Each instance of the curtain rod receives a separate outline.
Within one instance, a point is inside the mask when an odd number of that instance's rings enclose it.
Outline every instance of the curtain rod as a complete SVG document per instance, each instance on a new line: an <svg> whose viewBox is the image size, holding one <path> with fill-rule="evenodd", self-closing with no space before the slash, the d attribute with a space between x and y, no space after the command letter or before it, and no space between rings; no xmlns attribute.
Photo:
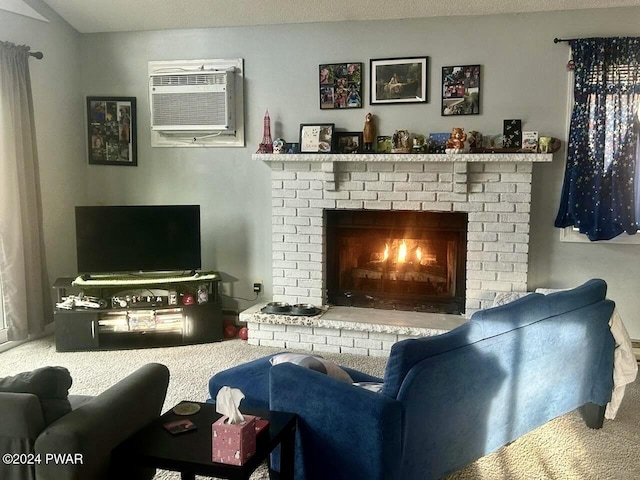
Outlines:
<svg viewBox="0 0 640 480"><path fill-rule="evenodd" d="M557 38L558 37L554 38L553 42L557 44L557 43L564 42L570 43L578 39L574 38L566 39Z"/></svg>
<svg viewBox="0 0 640 480"><path fill-rule="evenodd" d="M29 52L29 55L36 58L38 60L43 58L43 53L41 52Z"/></svg>

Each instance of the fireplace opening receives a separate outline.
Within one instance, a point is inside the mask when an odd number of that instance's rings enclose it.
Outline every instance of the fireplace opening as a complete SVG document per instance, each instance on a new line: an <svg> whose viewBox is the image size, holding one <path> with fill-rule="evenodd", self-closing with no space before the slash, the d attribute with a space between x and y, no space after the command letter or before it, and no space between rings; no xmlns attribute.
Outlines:
<svg viewBox="0 0 640 480"><path fill-rule="evenodd" d="M326 261L328 304L347 306L456 314L464 314L466 279L466 251L467 213L352 210L326 210L327 255Z"/></svg>

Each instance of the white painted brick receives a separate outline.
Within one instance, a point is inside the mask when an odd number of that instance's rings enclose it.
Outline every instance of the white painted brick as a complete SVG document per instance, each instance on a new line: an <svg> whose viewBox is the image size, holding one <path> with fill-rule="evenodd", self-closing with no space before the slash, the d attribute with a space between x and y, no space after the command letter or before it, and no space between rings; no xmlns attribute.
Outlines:
<svg viewBox="0 0 640 480"><path fill-rule="evenodd" d="M493 271L498 272L513 272L513 264L506 262L505 263L501 262L484 262L483 265L483 270L487 272Z"/></svg>
<svg viewBox="0 0 640 480"><path fill-rule="evenodd" d="M285 252L272 252L272 260L284 260L285 258Z"/></svg>
<svg viewBox="0 0 640 480"><path fill-rule="evenodd" d="M257 330L249 328L249 337L255 339L260 339L273 340L273 338L274 332L270 331Z"/></svg>
<svg viewBox="0 0 640 480"><path fill-rule="evenodd" d="M500 182L500 174L494 173L470 173L468 179L469 183L479 183Z"/></svg>
<svg viewBox="0 0 640 480"><path fill-rule="evenodd" d="M284 237L284 242L289 243L310 243L310 236L308 235L294 234L285 234ZM274 241L278 241L275 238Z"/></svg>
<svg viewBox="0 0 640 480"><path fill-rule="evenodd" d="M475 271L468 271L467 274L467 279L476 280L480 280L484 281L489 280L493 280L497 279L497 272ZM470 292L467 292L467 296L468 294Z"/></svg>
<svg viewBox="0 0 640 480"><path fill-rule="evenodd" d="M502 173L501 176L501 182L522 183L530 183L532 175L528 173Z"/></svg>
<svg viewBox="0 0 640 480"><path fill-rule="evenodd" d="M287 208L306 208L310 206L310 200L306 199L285 199L284 202L284 206Z"/></svg>
<svg viewBox="0 0 640 480"><path fill-rule="evenodd" d="M523 223L530 224L530 215L527 213L504 213L500 215L499 221L505 223Z"/></svg>
<svg viewBox="0 0 640 480"><path fill-rule="evenodd" d="M383 341L383 347L382 351L388 351L390 354L391 347L392 349L393 344L397 343L397 341Z"/></svg>
<svg viewBox="0 0 640 480"><path fill-rule="evenodd" d="M521 213L526 213L530 212L531 206L530 208L530 204L526 203L518 203L520 204L516 204L516 212Z"/></svg>
<svg viewBox="0 0 640 480"><path fill-rule="evenodd" d="M319 335L327 337L327 336L334 337L340 336L340 330L338 329L329 328L317 327L313 327L312 330L314 335Z"/></svg>
<svg viewBox="0 0 640 480"><path fill-rule="evenodd" d="M317 180L322 180L324 176L322 172L318 171L306 172L298 172L297 176L297 180L310 180L308 181Z"/></svg>
<svg viewBox="0 0 640 480"><path fill-rule="evenodd" d="M311 170L311 166L310 162L294 162L296 163L283 162L284 164L284 169L287 170L303 171L307 171Z"/></svg>
<svg viewBox="0 0 640 480"><path fill-rule="evenodd" d="M367 185L367 191L375 192L392 191L393 191L393 182L372 182Z"/></svg>
<svg viewBox="0 0 640 480"><path fill-rule="evenodd" d="M301 334L300 337L300 341L302 342L306 342L316 344L326 344L327 342L327 336L321 335L305 334ZM331 338L336 338L334 337L328 337Z"/></svg>
<svg viewBox="0 0 640 480"><path fill-rule="evenodd" d="M341 162L338 164L338 168L340 171L351 172L362 172L366 171L367 167L366 163L358 162Z"/></svg>
<svg viewBox="0 0 640 480"><path fill-rule="evenodd" d="M297 210L297 214L298 216L307 217L322 217L323 215L323 209L321 208L298 208Z"/></svg>
<svg viewBox="0 0 640 480"><path fill-rule="evenodd" d="M291 198L295 198L296 196L296 191L294 190L272 190L272 198L277 199Z"/></svg>
<svg viewBox="0 0 640 480"><path fill-rule="evenodd" d="M293 278L287 278L283 277L275 277L271 280L273 280L273 285L276 286L289 287L293 287L297 286L297 279Z"/></svg>
<svg viewBox="0 0 640 480"><path fill-rule="evenodd" d="M285 217L284 220L284 224L289 225L303 226L307 226L311 224L310 219L308 218L291 216L293 217Z"/></svg>
<svg viewBox="0 0 640 480"><path fill-rule="evenodd" d="M442 173L438 175L438 181L441 182L446 182L448 183L453 182L453 174L449 173Z"/></svg>
<svg viewBox="0 0 640 480"><path fill-rule="evenodd" d="M391 208L391 202L389 201L365 201L364 204L365 209L374 210L390 210Z"/></svg>
<svg viewBox="0 0 640 480"><path fill-rule="evenodd" d="M468 170L471 172L483 172L484 170L484 164L482 163L468 163Z"/></svg>
<svg viewBox="0 0 640 480"><path fill-rule="evenodd" d="M485 291L467 291L466 296L466 298L473 299L481 300L484 299L488 299L493 300L495 296L495 292Z"/></svg>
<svg viewBox="0 0 640 480"><path fill-rule="evenodd" d="M329 345L334 345L344 347L342 346L351 347L354 345L354 340L356 339L349 337L335 337L327 336L326 339L326 343ZM343 333L342 330L341 333Z"/></svg>
<svg viewBox="0 0 640 480"><path fill-rule="evenodd" d="M259 340L259 345L263 346L279 348L286 348L285 342L284 341L266 340L261 340L263 339Z"/></svg>
<svg viewBox="0 0 640 480"><path fill-rule="evenodd" d="M480 202L484 203L491 202L499 202L500 198L499 194L495 193L470 193L469 196L469 202Z"/></svg>
<svg viewBox="0 0 640 480"><path fill-rule="evenodd" d="M425 169L424 168L422 163L398 163L394 164L396 173L397 172L421 172Z"/></svg>
<svg viewBox="0 0 640 480"><path fill-rule="evenodd" d="M341 336L347 338L357 338L361 339L368 338L368 332L366 332L355 330L342 330L341 332Z"/></svg>
<svg viewBox="0 0 640 480"><path fill-rule="evenodd" d="M453 203L453 211L464 212L478 212L483 211L483 203Z"/></svg>
<svg viewBox="0 0 640 480"><path fill-rule="evenodd" d="M302 326L294 325L286 325L286 332L291 333L305 334L309 334L312 330L311 327Z"/></svg>
<svg viewBox="0 0 640 480"><path fill-rule="evenodd" d="M379 340L385 342L396 342L397 340L397 335L395 334L388 333L374 332L370 332L368 337L372 340Z"/></svg>
<svg viewBox="0 0 640 480"><path fill-rule="evenodd" d="M296 179L296 174L295 172L285 171L272 171L271 178L272 176L272 180L280 180L291 181Z"/></svg>
<svg viewBox="0 0 640 480"><path fill-rule="evenodd" d="M511 233L515 231L515 224L507 223L495 223L485 223L484 226L485 231L490 232L504 232Z"/></svg>
<svg viewBox="0 0 640 480"><path fill-rule="evenodd" d="M350 199L353 200L373 200L377 199L377 192L365 191L352 191L354 192L350 192Z"/></svg>
<svg viewBox="0 0 640 480"><path fill-rule="evenodd" d="M284 269L279 269L276 268L272 269L272 277L283 277L285 276L284 271Z"/></svg>
<svg viewBox="0 0 640 480"><path fill-rule="evenodd" d="M419 182L421 183L426 182L438 182L438 177L437 173L409 173L409 182Z"/></svg>
<svg viewBox="0 0 640 480"><path fill-rule="evenodd" d="M485 206L485 211L490 212L511 212L515 211L515 205L510 203L486 203Z"/></svg>
<svg viewBox="0 0 640 480"><path fill-rule="evenodd" d="M508 292L512 291L512 284L509 282L487 281L483 281L482 283L484 291L485 290L497 292Z"/></svg>
<svg viewBox="0 0 640 480"><path fill-rule="evenodd" d="M272 197L275 192L275 190L278 190L283 188L283 182L280 180L273 180L271 183L272 193Z"/></svg>
<svg viewBox="0 0 640 480"><path fill-rule="evenodd" d="M454 186L450 183L424 183L423 186L423 190L426 191L449 192L452 192Z"/></svg>
<svg viewBox="0 0 640 480"><path fill-rule="evenodd" d="M529 233L530 231L530 225L526 224L515 224L515 232L518 233Z"/></svg>
<svg viewBox="0 0 640 480"><path fill-rule="evenodd" d="M281 216L285 217L287 216L291 217L296 216L297 212L295 208L294 208L277 207L272 209L272 214L275 216Z"/></svg>
<svg viewBox="0 0 640 480"><path fill-rule="evenodd" d="M478 262L468 261L466 265L466 269L469 270L482 270L482 262Z"/></svg>
<svg viewBox="0 0 640 480"><path fill-rule="evenodd" d="M526 163L520 163L516 164L516 168L517 172L526 173L532 173L533 169L533 164L528 162Z"/></svg>
<svg viewBox="0 0 640 480"><path fill-rule="evenodd" d="M453 211L453 206L451 202L422 202L422 210L433 211Z"/></svg>
<svg viewBox="0 0 640 480"><path fill-rule="evenodd" d="M295 226L291 225L276 225L272 226L272 232L275 233L279 233L283 234L288 233L288 234L295 233L297 231Z"/></svg>
<svg viewBox="0 0 640 480"><path fill-rule="evenodd" d="M255 338L254 338L250 335L248 338L247 343L250 345L259 346L260 342L259 344L260 340Z"/></svg>
<svg viewBox="0 0 640 480"><path fill-rule="evenodd" d="M336 204L336 208L341 209L363 209L364 207L364 202L361 200L338 200ZM376 194L372 196L375 198Z"/></svg>
<svg viewBox="0 0 640 480"><path fill-rule="evenodd" d="M528 253L529 249L529 245L527 244L516 244L515 247L514 251L517 253Z"/></svg>
<svg viewBox="0 0 640 480"><path fill-rule="evenodd" d="M309 261L310 259L310 255L309 253L299 252L285 252L285 256L284 259L288 261Z"/></svg>
<svg viewBox="0 0 640 480"><path fill-rule="evenodd" d="M272 291L274 295L284 295L284 287L280 286L273 286L272 289Z"/></svg>
<svg viewBox="0 0 640 480"><path fill-rule="evenodd" d="M324 182L322 181L310 181L310 189L313 190L322 190L324 187Z"/></svg>
<svg viewBox="0 0 640 480"><path fill-rule="evenodd" d="M380 180L384 182L405 182L409 179L409 174L407 173L381 173L380 176Z"/></svg>
<svg viewBox="0 0 640 480"><path fill-rule="evenodd" d="M440 163L436 162L424 163L424 172L440 172L444 173L453 171L453 168L451 162L446 162Z"/></svg>
<svg viewBox="0 0 640 480"><path fill-rule="evenodd" d="M363 348L377 350L382 350L382 340L360 339L355 339L354 344L354 348Z"/></svg>
<svg viewBox="0 0 640 480"><path fill-rule="evenodd" d="M323 231L322 227L312 226L300 226L296 229L299 234L314 235L322 235Z"/></svg>
<svg viewBox="0 0 640 480"><path fill-rule="evenodd" d="M483 231L484 224L478 223L468 223L467 227L468 231L473 232L479 232Z"/></svg>
<svg viewBox="0 0 640 480"><path fill-rule="evenodd" d="M270 165L271 170L275 171L279 171L284 169L284 163L282 162L270 162L269 167Z"/></svg>
<svg viewBox="0 0 640 480"><path fill-rule="evenodd" d="M418 201L413 202L405 201L407 202L398 201L394 201L392 205L392 210L409 210L420 211L422 208L422 203Z"/></svg>
<svg viewBox="0 0 640 480"><path fill-rule="evenodd" d="M286 273L286 277L290 279L309 279L310 277L310 272L302 269L296 269L294 270L287 270Z"/></svg>
<svg viewBox="0 0 640 480"><path fill-rule="evenodd" d="M435 202L436 198L436 192L407 192L407 201L416 201Z"/></svg>
<svg viewBox="0 0 640 480"><path fill-rule="evenodd" d="M480 193L484 191L484 184L473 183L475 184L468 183L467 186L469 192L472 193Z"/></svg>
<svg viewBox="0 0 640 480"><path fill-rule="evenodd" d="M342 190L355 191L363 191L365 190L365 186L364 182L348 181L349 182L344 182L340 184L340 189Z"/></svg>
<svg viewBox="0 0 640 480"><path fill-rule="evenodd" d="M383 201L388 201L386 200L395 201L402 201L406 200L407 196L408 195L404 192L380 192L378 195L378 200Z"/></svg>
<svg viewBox="0 0 640 480"><path fill-rule="evenodd" d="M484 244L481 242L467 242L467 248L468 252L478 251L482 251L483 249Z"/></svg>
<svg viewBox="0 0 640 480"><path fill-rule="evenodd" d="M323 193L321 189L317 189L319 190L303 190L297 191L297 198L304 199L319 199L323 198Z"/></svg>
<svg viewBox="0 0 640 480"><path fill-rule="evenodd" d="M460 183L454 183L453 188L454 193L467 193L468 187L465 181Z"/></svg>
<svg viewBox="0 0 640 480"><path fill-rule="evenodd" d="M319 244L302 244L298 246L298 251L302 252L315 253L322 253L323 251L323 245Z"/></svg>
<svg viewBox="0 0 640 480"><path fill-rule="evenodd" d="M472 252L467 252L467 260L483 261L487 262L494 261L498 261L498 254L494 252L489 252L476 251Z"/></svg>
<svg viewBox="0 0 640 480"><path fill-rule="evenodd" d="M398 192L418 191L422 191L422 183L415 183L407 182L405 183L395 183L394 186L394 190Z"/></svg>
<svg viewBox="0 0 640 480"><path fill-rule="evenodd" d="M375 172L393 172L395 166L391 163L381 162L373 162L369 164L368 165L368 171Z"/></svg>
<svg viewBox="0 0 640 480"><path fill-rule="evenodd" d="M516 164L509 162L486 162L484 170L486 172L490 172L507 173L516 172Z"/></svg>
<svg viewBox="0 0 640 480"><path fill-rule="evenodd" d="M515 185L517 193L531 193L531 184L519 183Z"/></svg>
<svg viewBox="0 0 640 480"><path fill-rule="evenodd" d="M503 233L498 234L499 240L503 242L524 243L528 243L529 239L529 234Z"/></svg>
<svg viewBox="0 0 640 480"><path fill-rule="evenodd" d="M277 243L273 243L272 248L273 251L293 252L297 251L297 245L295 244Z"/></svg>
<svg viewBox="0 0 640 480"><path fill-rule="evenodd" d="M340 353L340 347L338 346L322 344L314 344L312 347L312 351L322 352L327 353Z"/></svg>
<svg viewBox="0 0 640 480"><path fill-rule="evenodd" d="M348 191L325 191L324 194L323 198L327 199L328 200L348 200L349 198L350 192Z"/></svg>
<svg viewBox="0 0 640 480"><path fill-rule="evenodd" d="M303 288L295 287L291 286L293 287L285 287L285 294L291 296L300 296L305 297L309 295L309 289Z"/></svg>
<svg viewBox="0 0 640 480"><path fill-rule="evenodd" d="M500 196L500 201L504 202L521 203L531 203L531 194L527 193L501 193Z"/></svg>
<svg viewBox="0 0 640 480"><path fill-rule="evenodd" d="M480 290L481 288L481 281L477 280L471 280L467 279L466 285L468 290Z"/></svg>
<svg viewBox="0 0 640 480"><path fill-rule="evenodd" d="M302 288L317 289L319 290L322 289L323 284L322 280L318 279L304 280L306 279L298 279L298 286Z"/></svg>
<svg viewBox="0 0 640 480"><path fill-rule="evenodd" d="M336 170L336 166L335 162L322 162L321 169L324 172L335 172Z"/></svg>
<svg viewBox="0 0 640 480"><path fill-rule="evenodd" d="M467 299L465 302L465 316L466 316L470 317L474 312L480 309L480 301Z"/></svg>
<svg viewBox="0 0 640 480"><path fill-rule="evenodd" d="M285 344L285 348L295 350L297 350L312 351L313 345L314 344L309 343L290 341L286 341Z"/></svg>
<svg viewBox="0 0 640 480"><path fill-rule="evenodd" d="M528 255L524 253L499 253L498 256L498 261L502 262L519 263L528 263Z"/></svg>
<svg viewBox="0 0 640 480"><path fill-rule="evenodd" d="M515 248L513 243L494 242L496 243L483 243L483 251L494 252L505 252L509 253L514 252Z"/></svg>
<svg viewBox="0 0 640 480"><path fill-rule="evenodd" d="M283 183L283 187L286 189L291 190L305 190L310 188L310 186L309 181L287 180L286 179Z"/></svg>
<svg viewBox="0 0 640 480"><path fill-rule="evenodd" d="M485 191L492 193L516 193L516 185L511 183L489 183L485 185Z"/></svg>
<svg viewBox="0 0 640 480"><path fill-rule="evenodd" d="M286 331L286 327L285 325L260 323L260 330L263 331L280 332L284 332Z"/></svg>
<svg viewBox="0 0 640 480"><path fill-rule="evenodd" d="M356 181L370 182L379 180L379 174L376 172L355 172L351 174L351 180Z"/></svg>
<svg viewBox="0 0 640 480"><path fill-rule="evenodd" d="M469 213L468 222L480 222L484 223L489 222L496 222L500 219L497 213L474 213Z"/></svg>
<svg viewBox="0 0 640 480"><path fill-rule="evenodd" d="M527 273L513 272L498 272L498 280L505 282L511 282L526 283L527 279Z"/></svg>

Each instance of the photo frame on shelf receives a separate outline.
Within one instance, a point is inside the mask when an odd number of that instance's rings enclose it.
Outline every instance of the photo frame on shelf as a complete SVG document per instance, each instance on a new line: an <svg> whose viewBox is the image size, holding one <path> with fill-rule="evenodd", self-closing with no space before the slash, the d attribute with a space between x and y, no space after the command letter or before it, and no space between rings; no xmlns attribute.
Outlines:
<svg viewBox="0 0 640 480"><path fill-rule="evenodd" d="M470 115L477 115L480 113L481 87L481 65L462 65L460 66L446 66L442 67L442 73L441 96L442 99L441 110L441 116Z"/></svg>
<svg viewBox="0 0 640 480"><path fill-rule="evenodd" d="M136 117L136 97L104 97L92 96L86 98L87 106L88 163L102 165L137 166Z"/></svg>
<svg viewBox="0 0 640 480"><path fill-rule="evenodd" d="M331 123L323 123L321 124L300 124L299 147L299 153L332 153L334 149L334 136L335 124Z"/></svg>
<svg viewBox="0 0 640 480"><path fill-rule="evenodd" d="M428 57L406 57L402 58L378 59L370 59L370 104L426 103L427 103L428 79Z"/></svg>
<svg viewBox="0 0 640 480"><path fill-rule="evenodd" d="M361 153L363 148L363 132L336 132L335 137L336 153L343 154Z"/></svg>
<svg viewBox="0 0 640 480"><path fill-rule="evenodd" d="M353 63L327 64L323 64L319 65L319 79L320 109L339 109L362 108L362 81L363 63L351 62Z"/></svg>
<svg viewBox="0 0 640 480"><path fill-rule="evenodd" d="M391 153L392 145L392 136L377 136L376 152L381 154L386 153Z"/></svg>

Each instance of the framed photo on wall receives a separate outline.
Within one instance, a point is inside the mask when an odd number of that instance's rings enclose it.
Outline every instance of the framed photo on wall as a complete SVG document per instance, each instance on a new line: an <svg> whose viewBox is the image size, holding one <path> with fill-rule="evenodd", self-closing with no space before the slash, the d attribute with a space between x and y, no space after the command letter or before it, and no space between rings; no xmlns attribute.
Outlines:
<svg viewBox="0 0 640 480"><path fill-rule="evenodd" d="M333 151L334 141L334 134L335 124L331 123L332 124L300 124L299 153L330 153Z"/></svg>
<svg viewBox="0 0 640 480"><path fill-rule="evenodd" d="M419 103L427 103L428 73L428 57L407 57L405 58L381 59L370 59L370 73L371 79L370 104Z"/></svg>
<svg viewBox="0 0 640 480"><path fill-rule="evenodd" d="M88 164L131 166L137 166L136 121L136 97L87 97Z"/></svg>
<svg viewBox="0 0 640 480"><path fill-rule="evenodd" d="M336 143L336 153L343 154L361 153L363 145L363 132L335 132Z"/></svg>
<svg viewBox="0 0 640 480"><path fill-rule="evenodd" d="M450 66L442 67L442 84L441 95L442 101L441 116L466 115L476 115L480 113L480 77L481 65L464 65L462 66Z"/></svg>
<svg viewBox="0 0 640 480"><path fill-rule="evenodd" d="M319 65L319 77L320 109L335 109L362 108L362 77L363 63L343 63L341 64L325 64Z"/></svg>

